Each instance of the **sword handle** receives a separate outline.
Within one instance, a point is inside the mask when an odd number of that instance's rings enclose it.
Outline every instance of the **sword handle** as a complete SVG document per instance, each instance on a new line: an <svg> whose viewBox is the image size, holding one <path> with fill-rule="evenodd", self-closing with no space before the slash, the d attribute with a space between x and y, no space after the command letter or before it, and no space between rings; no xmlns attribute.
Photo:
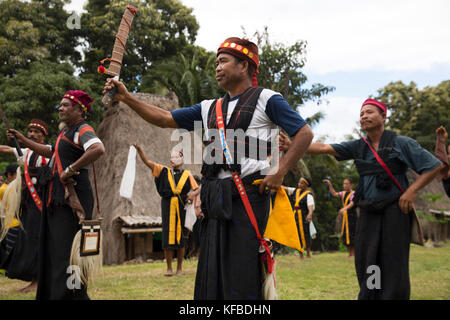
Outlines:
<svg viewBox="0 0 450 320"><path fill-rule="evenodd" d="M107 109L111 106L114 99L115 95L117 91L117 87L114 86L113 88L107 91L101 101L105 108ZM118 80L118 77L113 77L113 79Z"/></svg>
<svg viewBox="0 0 450 320"><path fill-rule="evenodd" d="M13 139L15 146L16 149L19 156L20 157L24 156L23 155L21 148L15 136L15 135L14 133L14 137Z"/></svg>

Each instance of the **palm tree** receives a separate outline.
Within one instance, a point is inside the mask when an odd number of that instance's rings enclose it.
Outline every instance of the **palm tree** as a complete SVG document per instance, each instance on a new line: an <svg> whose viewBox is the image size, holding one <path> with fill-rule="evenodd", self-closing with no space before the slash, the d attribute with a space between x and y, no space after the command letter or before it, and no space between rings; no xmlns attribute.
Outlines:
<svg viewBox="0 0 450 320"><path fill-rule="evenodd" d="M174 91L178 98L180 106L184 107L193 105L203 100L215 98L221 93L218 85L215 79L214 69L215 57L214 53L207 53L195 47L192 54L180 53L172 58L158 63L154 65L147 75L143 77L143 87L150 87L150 91L163 91Z"/></svg>

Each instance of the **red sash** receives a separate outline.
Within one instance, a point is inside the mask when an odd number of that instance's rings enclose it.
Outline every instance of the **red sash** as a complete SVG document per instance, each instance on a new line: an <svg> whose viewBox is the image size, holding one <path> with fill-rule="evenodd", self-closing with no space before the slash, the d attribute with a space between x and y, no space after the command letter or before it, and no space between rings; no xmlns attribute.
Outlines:
<svg viewBox="0 0 450 320"><path fill-rule="evenodd" d="M28 157L30 150L28 149L25 157L24 166L24 175L27 187L36 205L40 212L42 212L42 202L38 194L34 185L31 180L28 170Z"/></svg>
<svg viewBox="0 0 450 320"><path fill-rule="evenodd" d="M368 145L372 152L374 156L378 162L383 168L396 185L403 194L405 191L404 189L399 183L390 170L378 154L367 140L363 136L363 139L367 145Z"/></svg>
<svg viewBox="0 0 450 320"><path fill-rule="evenodd" d="M251 205L249 201L242 181L237 173L233 171L232 175L238 191L252 225L255 230L256 234L261 246L266 253L268 269L268 273L271 274L273 271L273 260L271 256L270 249L267 243L260 233L258 227L257 222L252 209ZM231 159L231 155L228 148L226 141L224 126L224 121L222 113L222 99L218 99L216 105L216 109L217 125L219 130L219 134L224 155L226 160L230 166L232 162Z"/></svg>
<svg viewBox="0 0 450 320"><path fill-rule="evenodd" d="M62 166L58 152L58 149L59 143L61 139L64 135L64 130L63 130L58 137L56 141L55 148L52 158L54 158L54 161L52 170L52 174L54 177L55 169L57 168L60 177L63 171L63 170ZM49 189L49 193L48 197L47 206L49 206L52 197L53 179L50 183Z"/></svg>

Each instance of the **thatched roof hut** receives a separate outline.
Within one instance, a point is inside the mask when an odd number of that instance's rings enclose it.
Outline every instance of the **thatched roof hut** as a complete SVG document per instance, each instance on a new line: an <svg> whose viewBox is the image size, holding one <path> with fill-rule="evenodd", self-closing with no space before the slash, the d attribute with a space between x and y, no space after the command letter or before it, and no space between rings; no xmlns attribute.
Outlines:
<svg viewBox="0 0 450 320"><path fill-rule="evenodd" d="M138 116L135 112L122 102L113 106L105 112L103 120L97 130L97 134L104 144L106 152L100 159L95 162L95 167L100 207L103 219L102 224L103 234L104 264L115 264L124 262L126 258L126 243L124 234L132 228L136 232L150 232L161 227L161 214L160 207L161 199L156 190L154 180L148 167L143 164L138 155L136 157L136 174L132 198L129 200L120 196L119 191L128 156L130 144L136 142L141 146L144 152L149 159L169 167L169 159L170 151L178 142L171 142L171 135L175 129L164 129L151 125ZM151 104L167 110L172 110L178 107L178 98L173 94L164 97L150 94L136 93L136 97ZM184 168L189 170L194 174L200 174L201 165L184 165ZM193 152L201 152L200 149Z"/></svg>
<svg viewBox="0 0 450 320"><path fill-rule="evenodd" d="M450 217L450 199L447 197L444 189L442 183L434 179L432 182L419 191L418 195L414 203L415 207L418 212L419 218L423 230L425 241L430 240L434 242L445 241L450 235L448 231L450 225L446 222ZM408 177L411 182L416 180L419 175L410 169L408 171ZM441 195L441 196L438 200L436 196Z"/></svg>

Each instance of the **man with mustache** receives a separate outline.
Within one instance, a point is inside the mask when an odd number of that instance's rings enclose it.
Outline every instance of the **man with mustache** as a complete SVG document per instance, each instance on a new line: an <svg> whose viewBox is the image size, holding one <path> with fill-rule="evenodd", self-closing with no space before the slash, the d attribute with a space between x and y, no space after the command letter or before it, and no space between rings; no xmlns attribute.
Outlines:
<svg viewBox="0 0 450 320"><path fill-rule="evenodd" d="M257 45L245 39L230 37L218 46L216 62L216 78L218 85L228 92L222 99L205 100L191 107L177 109L171 112L145 103L129 93L123 83L109 78L104 91L117 87L115 99L125 103L149 123L166 128L181 128L192 131L197 123L203 127L208 145L202 168L201 207L204 217L204 228L201 237L200 253L195 286L194 299L263 299L263 273L260 252L268 252L268 245L262 237L267 224L270 208L270 189L277 190L281 185L284 177L288 171L303 155L313 138L310 127L279 93L257 86L259 58ZM267 155L271 154L270 142L276 139L278 125L293 138L292 148L280 159L278 167L271 167ZM234 148L230 155L231 162L224 162L223 150L219 141L218 127L223 125L227 132L226 141L243 147ZM230 136L229 131L244 133L240 136ZM245 190L246 198L240 199Z"/></svg>
<svg viewBox="0 0 450 320"><path fill-rule="evenodd" d="M355 238L355 264L360 290L358 298L362 300L373 299L381 300L410 299L409 254L413 214L412 210L418 191L431 182L442 168L441 162L429 152L421 147L415 140L405 136L398 135L393 131L385 130L387 107L384 103L373 99L368 99L363 102L360 112L360 119L361 129L367 133L367 137L337 144L313 143L307 150L307 154L327 154L335 156L339 160L345 160L354 159L360 178L353 201L360 209ZM369 285L368 281L372 275L374 266L379 268L381 274L380 281L380 287ZM420 175L416 181L410 185L406 174L409 167ZM379 162L371 150L372 148L390 171L396 182ZM289 139L284 139L280 142L286 150L289 146Z"/></svg>
<svg viewBox="0 0 450 320"><path fill-rule="evenodd" d="M37 286L38 268L37 261L39 237L39 233L42 211L41 188L37 181L40 168L48 164L49 159L41 156L29 148L22 148L23 157L19 157L16 148L4 145L0 145L0 153L14 155L19 163L25 165L23 176L24 187L22 192L21 207L21 214L20 219L23 226L19 227L17 219L9 231L4 241L10 243L11 248L5 262L6 276L12 279L19 279L25 281L31 281L31 284L20 290L24 292L35 290ZM27 133L27 137L36 143L44 145L45 138L48 136L48 126L46 122L40 119L32 119L28 125ZM15 240L13 243L11 239Z"/></svg>
<svg viewBox="0 0 450 320"><path fill-rule="evenodd" d="M76 283L72 288L69 284L75 270L69 266L73 239L81 227L79 218L76 213L81 206L84 211L86 220L92 219L94 200L88 172L89 165L100 157L105 152L103 144L96 135L94 129L85 121L86 115L90 112L93 99L86 92L79 90L68 90L61 100L59 107L59 119L65 125L59 133L55 146L46 146L35 142L25 137L17 131L12 129L8 130L8 137L12 138L14 134L19 142L43 156L51 158L44 180L42 225L40 233L40 243L38 260L39 266L38 286L36 296L37 300L52 300L71 299L75 300L88 299L87 288L84 284ZM73 185L76 196L72 194L66 200L66 195L69 189L69 185Z"/></svg>

